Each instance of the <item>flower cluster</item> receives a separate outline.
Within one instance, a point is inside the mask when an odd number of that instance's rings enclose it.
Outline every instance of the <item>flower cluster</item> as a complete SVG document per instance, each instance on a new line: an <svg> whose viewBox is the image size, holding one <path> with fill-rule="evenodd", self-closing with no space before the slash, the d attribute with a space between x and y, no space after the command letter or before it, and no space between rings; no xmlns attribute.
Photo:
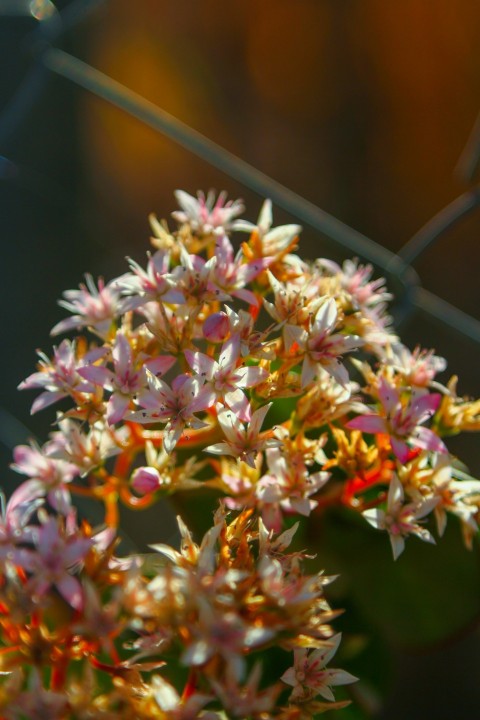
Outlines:
<svg viewBox="0 0 480 720"><path fill-rule="evenodd" d="M286 552L300 520L338 504L363 515L365 523L388 533L396 559L410 535L434 543L430 516L442 536L449 513L459 518L467 546L479 528L480 482L467 476L444 442L450 434L480 429L480 402L457 397L455 377L445 386L435 378L447 365L431 351L404 348L392 329L384 280L372 280L372 268L349 260L342 266L324 259L308 263L294 253L300 229L296 224L272 228L272 205L266 200L256 224L241 220L242 202L177 192L176 230L152 217L153 247L144 266L130 259L128 272L108 283L88 277L78 290L68 290L59 304L72 314L52 328L55 336L74 329L76 338L60 340L51 357L41 352L38 370L21 383L20 389L39 389L32 413L60 403L54 430L45 444L16 447L13 468L28 478L11 496L0 523L0 672L0 714L6 718L158 718L171 720L241 718L295 720L346 704L335 700L331 687L355 681L347 671L326 667L341 642L330 626L334 617L323 592L329 579L319 573L305 574L305 551ZM204 488L218 495L220 504L212 527L198 546L180 517L181 551L160 543L149 556L116 557L120 502L133 509L147 508L159 500ZM76 495L104 503L104 527L94 528L85 520L78 522L73 499ZM265 658L277 650L274 677ZM234 251L232 233L243 242Z"/></svg>

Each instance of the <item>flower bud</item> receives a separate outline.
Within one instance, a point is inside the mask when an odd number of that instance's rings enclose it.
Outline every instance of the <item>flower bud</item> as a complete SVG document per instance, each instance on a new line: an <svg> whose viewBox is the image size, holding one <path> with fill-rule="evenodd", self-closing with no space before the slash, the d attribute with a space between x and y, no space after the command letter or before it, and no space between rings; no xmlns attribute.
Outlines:
<svg viewBox="0 0 480 720"><path fill-rule="evenodd" d="M212 314L206 319L203 325L203 334L206 340L213 343L218 343L224 341L228 334L230 329L228 317L225 312L221 311Z"/></svg>
<svg viewBox="0 0 480 720"><path fill-rule="evenodd" d="M150 467L139 467L133 472L131 479L131 484L135 491L142 495L144 495L154 491L160 486L161 482L160 475L157 469Z"/></svg>

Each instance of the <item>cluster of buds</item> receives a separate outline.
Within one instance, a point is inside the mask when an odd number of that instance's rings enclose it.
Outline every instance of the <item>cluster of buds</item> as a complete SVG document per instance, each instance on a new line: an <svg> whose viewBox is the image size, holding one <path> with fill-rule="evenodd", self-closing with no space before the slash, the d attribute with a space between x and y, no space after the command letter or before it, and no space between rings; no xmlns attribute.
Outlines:
<svg viewBox="0 0 480 720"><path fill-rule="evenodd" d="M243 718L299 720L346 704L335 698L331 686L348 685L356 679L346 671L327 667L341 640L330 625L336 614L329 606L323 589L332 578L304 572L309 555L298 549L287 552L300 521L332 505L345 506L388 534L396 560L410 535L434 543L428 517L432 516L441 537L450 513L459 518L467 546L478 529L480 485L448 451L444 438L461 430L480 430L480 403L456 396L456 377L444 386L435 378L447 364L431 351L403 347L391 326L384 280L372 280L372 268L350 260L342 266L324 259L309 264L294 253L300 229L296 224L272 228L271 203L265 201L256 225L240 219L242 202L177 191L176 230L151 217L153 250L145 267L130 259L128 272L108 283L88 276L79 289L66 291L60 304L72 314L54 327L52 334L76 331L75 340L63 339L50 356L40 352L38 370L21 383L20 389L41 389L31 408L33 413L61 402L54 431L42 448L34 443L15 448L13 469L29 478L14 491L0 519L0 714L1 718L101 719L128 718L172 720ZM195 489L195 499L203 488L217 494L219 505L213 525L198 545L180 516L181 550L163 544L153 545L153 554L118 557L120 503L138 510ZM96 500L104 507L104 523L99 528L77 518L74 496ZM246 239L235 253L231 235Z"/></svg>

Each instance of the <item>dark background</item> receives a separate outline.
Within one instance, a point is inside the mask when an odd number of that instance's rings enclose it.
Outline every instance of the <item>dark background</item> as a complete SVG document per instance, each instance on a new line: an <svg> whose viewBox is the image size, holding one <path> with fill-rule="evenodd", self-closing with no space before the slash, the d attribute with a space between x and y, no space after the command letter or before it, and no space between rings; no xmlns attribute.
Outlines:
<svg viewBox="0 0 480 720"><path fill-rule="evenodd" d="M467 0L406 0L388 3L383 0L214 0L174 2L163 0L111 0L107 2L56 2L57 9L74 18L71 24L59 20L54 44L80 57L131 88L256 167L392 251L398 251L431 216L470 186L453 172L480 108L480 5ZM0 265L2 348L0 355L0 442L7 489L14 480L7 469L13 445L34 434L45 441L51 417L29 415L33 395L14 389L34 368L36 347L50 353L49 330L65 313L55 304L64 289L76 287L86 271L108 279L124 271L126 254L141 262L148 247L148 213L167 218L174 207L173 190L221 189L246 201L248 220L257 218L261 198L134 119L44 69L41 56L49 38L38 32L42 24L30 16L11 15L11 4L0 2L0 204L2 261ZM395 651L389 698L381 719L458 720L478 717L480 665L479 631L471 628L447 647L415 656ZM414 264L424 286L478 319L480 209L445 234ZM460 375L459 393L480 396L479 346L443 324L414 313L401 327L402 339L411 347L419 343L448 358L450 374ZM299 252L306 257L350 255L305 225ZM473 436L449 445L468 463L473 475L480 476L478 440ZM275 224L299 220L277 209ZM131 535L141 543L143 530L131 522ZM91 8L83 18L82 6Z"/></svg>

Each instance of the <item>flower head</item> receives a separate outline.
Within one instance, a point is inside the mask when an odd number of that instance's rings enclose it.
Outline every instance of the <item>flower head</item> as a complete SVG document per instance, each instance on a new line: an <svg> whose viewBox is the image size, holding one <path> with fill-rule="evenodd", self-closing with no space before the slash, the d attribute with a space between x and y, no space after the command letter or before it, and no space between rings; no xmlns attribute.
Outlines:
<svg viewBox="0 0 480 720"><path fill-rule="evenodd" d="M405 403L402 399L398 390L383 377L379 381L379 397L381 404L381 414L365 414L357 417L347 423L347 427L360 430L367 433L383 433L389 435L393 451L401 462L406 462L410 454L409 443L415 447L441 453L447 452L445 445L435 432L427 428L423 427L423 423L433 416L441 401L441 395L433 393L420 392L413 390L409 402Z"/></svg>
<svg viewBox="0 0 480 720"><path fill-rule="evenodd" d="M326 643L326 647L310 651L306 648L301 648L294 651L294 666L288 669L282 676L282 681L293 687L290 699L292 701L302 701L307 700L314 696L319 695L329 701L335 701L331 686L349 684L359 679L344 670L326 668L325 666L337 651L341 637L339 633Z"/></svg>
<svg viewBox="0 0 480 720"><path fill-rule="evenodd" d="M163 435L163 442L166 452L171 453L186 427L202 427L206 424L196 417L195 413L206 409L211 404L211 394L207 389L203 389L202 385L197 379L185 374L179 375L173 380L171 387L151 373L147 371L148 383L148 388L139 393L138 402L143 409L130 412L128 417L141 423L150 423L159 422L166 423Z"/></svg>
<svg viewBox="0 0 480 720"><path fill-rule="evenodd" d="M212 190L205 196L203 192L199 191L196 198L181 190L175 190L175 196L181 208L181 211L173 211L172 215L177 222L189 224L193 232L202 235L209 234L213 232L235 229L236 225L234 218L243 212L244 206L242 200L226 201L227 194L222 191L215 202L215 195Z"/></svg>
<svg viewBox="0 0 480 720"><path fill-rule="evenodd" d="M239 418L230 409L220 408L218 415L218 421L226 437L225 441L208 446L205 450L210 453L231 455L255 468L257 457L261 451L271 446L278 445L280 441L273 439L271 430L260 434L260 429L271 404L271 402L253 412L250 420L246 427L241 423Z"/></svg>
<svg viewBox="0 0 480 720"><path fill-rule="evenodd" d="M107 335L115 319L131 307L129 300L121 298L117 283L110 283L106 285L103 278L99 278L97 289L91 275L87 274L85 278L85 284L80 284L80 290L68 290L63 293L65 299L59 301L59 305L73 313L72 317L63 320L56 324L50 334L55 335L74 329L79 329L85 327L90 328L102 337Z"/></svg>

